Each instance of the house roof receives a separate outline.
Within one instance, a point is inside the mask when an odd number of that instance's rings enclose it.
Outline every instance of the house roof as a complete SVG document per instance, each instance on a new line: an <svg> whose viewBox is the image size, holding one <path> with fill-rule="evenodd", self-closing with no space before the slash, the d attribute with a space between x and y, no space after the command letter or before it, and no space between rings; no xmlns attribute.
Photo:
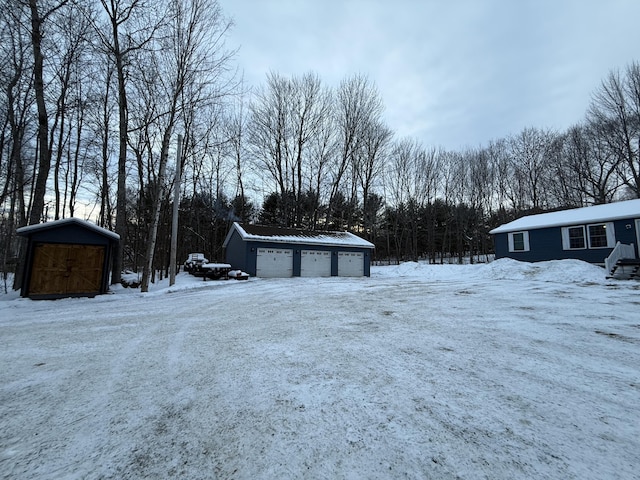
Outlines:
<svg viewBox="0 0 640 480"><path fill-rule="evenodd" d="M237 231L243 240L250 240L263 242L318 245L359 247L364 248L374 248L373 244L349 232L321 231L309 231L298 229L285 228L265 226L245 224L240 224L235 221L225 240L224 245L226 247L234 230Z"/></svg>
<svg viewBox="0 0 640 480"><path fill-rule="evenodd" d="M90 222L73 217L65 219L31 225L19 228L16 231L17 234L23 236L29 236L36 232L52 229L74 224L93 231L99 234L110 238L119 242L121 236L111 231L98 226Z"/></svg>
<svg viewBox="0 0 640 480"><path fill-rule="evenodd" d="M629 218L640 218L640 199L631 200L559 211L527 216L518 219L506 224L504 224L490 231L491 234L495 234L527 230L573 225L603 222Z"/></svg>

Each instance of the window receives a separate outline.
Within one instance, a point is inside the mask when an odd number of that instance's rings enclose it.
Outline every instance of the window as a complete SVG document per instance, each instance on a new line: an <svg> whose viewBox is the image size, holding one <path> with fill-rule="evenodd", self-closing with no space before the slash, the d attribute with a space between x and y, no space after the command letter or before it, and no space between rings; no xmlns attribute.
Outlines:
<svg viewBox="0 0 640 480"><path fill-rule="evenodd" d="M586 248L585 235L585 230L583 226L577 227L569 227L568 229L569 249L582 249Z"/></svg>
<svg viewBox="0 0 640 480"><path fill-rule="evenodd" d="M615 243L615 236L612 223L602 224L588 225L589 244L589 248L612 248Z"/></svg>
<svg viewBox="0 0 640 480"><path fill-rule="evenodd" d="M514 232L508 234L509 252L524 252L529 251L529 237L528 232Z"/></svg>
<svg viewBox="0 0 640 480"><path fill-rule="evenodd" d="M605 223L601 224L595 224L584 226L562 227L562 242L564 250L594 249L603 248L612 248L615 244L615 235L613 223Z"/></svg>
<svg viewBox="0 0 640 480"><path fill-rule="evenodd" d="M513 238L513 249L516 251L523 251L525 250L524 237L524 233L522 232L517 232L519 233L514 233Z"/></svg>

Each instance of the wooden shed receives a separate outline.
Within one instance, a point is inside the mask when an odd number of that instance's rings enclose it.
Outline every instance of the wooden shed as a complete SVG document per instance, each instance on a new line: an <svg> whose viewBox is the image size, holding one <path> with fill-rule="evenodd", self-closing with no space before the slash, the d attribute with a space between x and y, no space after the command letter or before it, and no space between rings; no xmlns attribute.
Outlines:
<svg viewBox="0 0 640 480"><path fill-rule="evenodd" d="M50 299L68 297L94 296L108 292L110 275L110 268L113 252L119 241L119 235L89 222L75 218L60 220L18 228L17 234L27 238L28 242L21 289L21 296L36 299Z"/></svg>
<svg viewBox="0 0 640 480"><path fill-rule="evenodd" d="M341 276L370 276L370 267L371 255L374 248L373 244L349 232L311 231L295 229L234 223L223 244L226 261L235 269L241 269L252 276L263 277L287 277L300 276L318 277Z"/></svg>

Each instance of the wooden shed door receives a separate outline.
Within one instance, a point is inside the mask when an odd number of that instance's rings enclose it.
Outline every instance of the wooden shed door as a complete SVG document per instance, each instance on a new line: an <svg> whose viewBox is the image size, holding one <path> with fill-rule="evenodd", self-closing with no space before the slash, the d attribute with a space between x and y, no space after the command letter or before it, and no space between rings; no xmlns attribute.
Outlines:
<svg viewBox="0 0 640 480"><path fill-rule="evenodd" d="M105 251L105 246L65 244L58 244L38 243L35 247L29 291L29 295L67 294L86 293L100 293Z"/></svg>

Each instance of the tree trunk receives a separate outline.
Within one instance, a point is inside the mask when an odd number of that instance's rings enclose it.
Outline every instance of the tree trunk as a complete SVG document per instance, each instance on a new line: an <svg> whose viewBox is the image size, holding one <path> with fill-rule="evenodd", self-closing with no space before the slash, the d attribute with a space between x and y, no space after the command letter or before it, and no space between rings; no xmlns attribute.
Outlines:
<svg viewBox="0 0 640 480"><path fill-rule="evenodd" d="M118 25L116 19L112 18L114 49L118 87L119 129L119 144L117 190L116 213L116 218L115 231L120 237L118 247L113 258L112 275L111 283L114 284L120 283L123 264L124 248L126 241L127 228L126 221L126 165L128 126L128 112L126 91L125 86L126 82L123 59L122 53L120 49L118 33Z"/></svg>
<svg viewBox="0 0 640 480"><path fill-rule="evenodd" d="M157 235L162 201L162 191L165 175L168 156L169 144L173 121L173 118L169 123L170 126L165 130L160 157L159 173L157 178L155 187L154 204L152 211L152 218L148 240L145 261L141 283L141 292L148 292L149 283L153 269L153 261L157 239Z"/></svg>
<svg viewBox="0 0 640 480"><path fill-rule="evenodd" d="M34 59L34 88L38 114L38 128L39 166L34 188L34 192L29 220L29 224L36 224L40 222L43 216L44 208L44 200L47 181L50 169L51 155L48 139L48 117L45 100L44 90L43 67L44 58L41 50L42 34L42 21L38 9L37 0L28 0L31 13L31 34Z"/></svg>
<svg viewBox="0 0 640 480"><path fill-rule="evenodd" d="M178 145L176 163L176 172L174 184L174 193L172 215L171 243L170 248L170 258L169 271L170 279L169 283L171 287L175 282L177 262L177 245L178 223L180 197L181 169L182 135L178 135Z"/></svg>

